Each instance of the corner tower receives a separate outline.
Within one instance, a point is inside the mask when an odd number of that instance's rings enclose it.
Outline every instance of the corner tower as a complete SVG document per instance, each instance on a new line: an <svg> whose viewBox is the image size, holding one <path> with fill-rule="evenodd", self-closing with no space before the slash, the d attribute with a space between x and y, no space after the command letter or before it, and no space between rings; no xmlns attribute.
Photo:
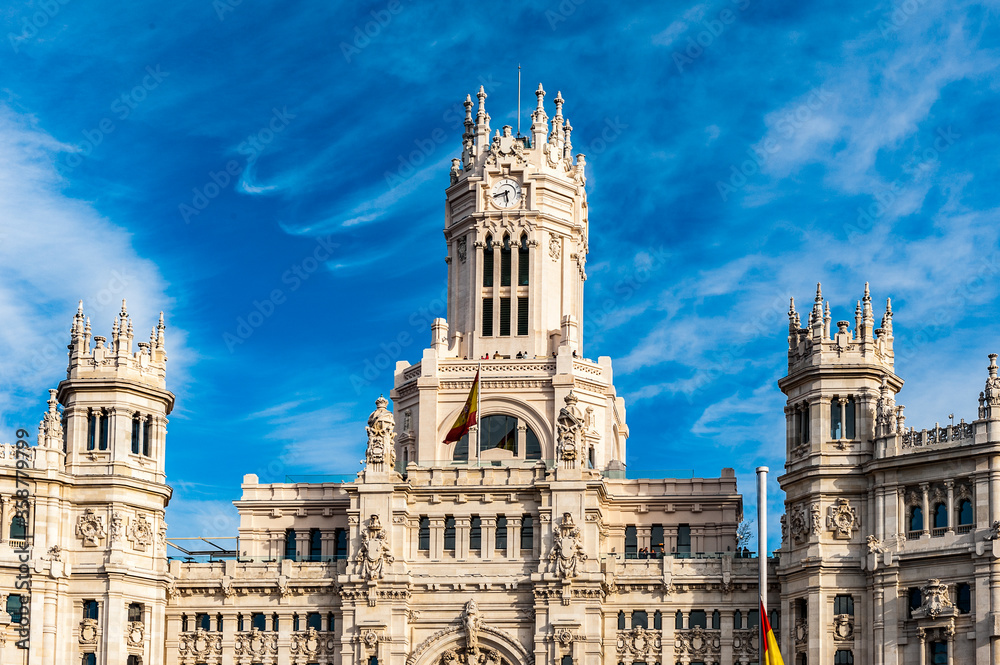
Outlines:
<svg viewBox="0 0 1000 665"><path fill-rule="evenodd" d="M563 117L563 98L557 92L551 126L543 102L546 93L539 83L530 136L514 136L509 125L490 134L490 118L485 109L486 92L480 87L475 118L471 96L467 96L462 158L453 160L450 186L446 192L445 237L448 249L448 317L451 325L447 342L460 357L479 358L485 354L550 356L562 346L582 354L583 295L588 229L584 155L573 155L569 120Z"/></svg>

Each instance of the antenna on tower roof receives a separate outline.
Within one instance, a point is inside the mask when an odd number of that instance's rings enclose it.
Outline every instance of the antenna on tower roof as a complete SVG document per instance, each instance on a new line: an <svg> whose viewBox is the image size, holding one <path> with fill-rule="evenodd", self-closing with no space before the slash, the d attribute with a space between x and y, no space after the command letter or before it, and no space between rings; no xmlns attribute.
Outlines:
<svg viewBox="0 0 1000 665"><path fill-rule="evenodd" d="M521 134L521 67L518 63L518 96L517 119L517 134L519 138Z"/></svg>

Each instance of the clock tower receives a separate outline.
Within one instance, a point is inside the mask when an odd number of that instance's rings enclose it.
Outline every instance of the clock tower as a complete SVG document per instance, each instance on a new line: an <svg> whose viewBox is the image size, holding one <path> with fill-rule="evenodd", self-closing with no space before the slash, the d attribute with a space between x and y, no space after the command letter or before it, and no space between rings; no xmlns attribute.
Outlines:
<svg viewBox="0 0 1000 665"><path fill-rule="evenodd" d="M558 92L555 98L555 112L550 125L543 101L546 93L539 84L530 136L513 136L510 125L491 133L489 116L485 109L486 92L480 88L475 116L472 96L467 96L462 158L452 160L451 184L446 193L445 236L448 248L448 347L458 356L473 359L498 353L502 356L549 357L563 347L582 355L583 294L588 228L584 155L572 155L571 124L563 116L563 99Z"/></svg>

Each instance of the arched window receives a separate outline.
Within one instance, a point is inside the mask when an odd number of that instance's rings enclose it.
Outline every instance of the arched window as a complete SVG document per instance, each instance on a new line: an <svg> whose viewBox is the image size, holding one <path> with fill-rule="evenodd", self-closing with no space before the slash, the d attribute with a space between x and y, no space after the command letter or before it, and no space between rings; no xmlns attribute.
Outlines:
<svg viewBox="0 0 1000 665"><path fill-rule="evenodd" d="M675 630L681 630L684 628L683 621L683 614L681 610L677 610L675 614Z"/></svg>
<svg viewBox="0 0 1000 665"><path fill-rule="evenodd" d="M720 613L717 609L713 611L712 616L711 627L713 630L717 630L721 628L721 617Z"/></svg>
<svg viewBox="0 0 1000 665"><path fill-rule="evenodd" d="M625 612L620 610L618 613L617 626L619 630L626 630L626 617Z"/></svg>
<svg viewBox="0 0 1000 665"><path fill-rule="evenodd" d="M296 560L296 533L294 529L286 529L285 536L285 545L284 558L292 560Z"/></svg>
<svg viewBox="0 0 1000 665"><path fill-rule="evenodd" d="M525 430L525 451L524 458L530 460L541 459L541 447L538 437L527 423L512 415L496 414L482 417L479 424L480 453L494 449L503 449L511 452L513 457L518 457L520 452L518 445L518 428L523 426ZM477 451L469 449L469 436L465 435L455 445L452 461L460 461L477 460Z"/></svg>
<svg viewBox="0 0 1000 665"><path fill-rule="evenodd" d="M909 531L922 531L924 527L923 513L921 507L916 506L911 509L909 523Z"/></svg>
<svg viewBox="0 0 1000 665"><path fill-rule="evenodd" d="M933 528L946 528L948 525L948 512L947 505L943 503L935 504L933 516Z"/></svg>
<svg viewBox="0 0 1000 665"><path fill-rule="evenodd" d="M501 265L500 269L501 275L501 286L511 286L511 272L512 268L511 255L511 243L510 236L505 234L503 238L500 252L501 256Z"/></svg>
<svg viewBox="0 0 1000 665"><path fill-rule="evenodd" d="M738 609L734 611L733 620L733 625L734 629L743 629L742 620L742 612Z"/></svg>
<svg viewBox="0 0 1000 665"><path fill-rule="evenodd" d="M15 515L12 519L10 525L10 533L9 538L13 540L26 540L27 536L27 526L25 518L21 515Z"/></svg>
<svg viewBox="0 0 1000 665"><path fill-rule="evenodd" d="M967 499L962 499L959 504L958 513L958 525L971 525L974 523L973 508L971 501Z"/></svg>
<svg viewBox="0 0 1000 665"><path fill-rule="evenodd" d="M483 287L492 287L494 278L494 248L491 235L487 235L485 241L483 251Z"/></svg>
<svg viewBox="0 0 1000 665"><path fill-rule="evenodd" d="M653 628L656 630L662 630L662 614L660 610L656 610L654 613L654 623Z"/></svg>

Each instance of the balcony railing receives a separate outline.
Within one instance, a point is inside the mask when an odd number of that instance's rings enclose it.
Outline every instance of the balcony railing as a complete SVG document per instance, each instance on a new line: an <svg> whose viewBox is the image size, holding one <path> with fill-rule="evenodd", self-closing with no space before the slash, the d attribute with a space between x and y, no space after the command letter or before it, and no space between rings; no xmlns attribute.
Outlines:
<svg viewBox="0 0 1000 665"><path fill-rule="evenodd" d="M958 525L954 531L958 534L964 534L969 533L975 529L975 525L971 524L967 524L965 525Z"/></svg>
<svg viewBox="0 0 1000 665"><path fill-rule="evenodd" d="M943 537L949 528L946 527L936 527L931 530L931 537Z"/></svg>

